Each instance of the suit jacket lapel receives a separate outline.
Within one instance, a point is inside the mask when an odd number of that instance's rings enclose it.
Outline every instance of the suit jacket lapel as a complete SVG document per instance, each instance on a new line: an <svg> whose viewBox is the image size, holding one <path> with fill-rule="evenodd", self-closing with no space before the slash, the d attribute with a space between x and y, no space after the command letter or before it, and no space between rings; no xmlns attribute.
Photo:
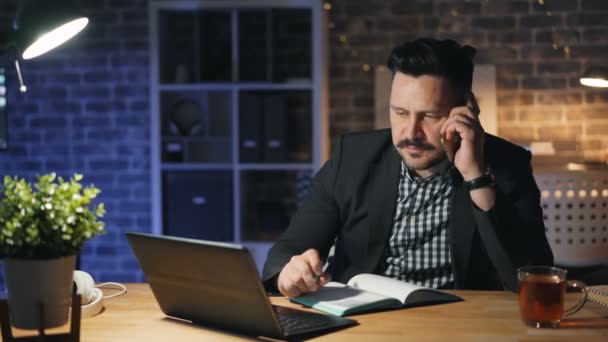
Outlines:
<svg viewBox="0 0 608 342"><path fill-rule="evenodd" d="M473 216L471 210L472 205L469 193L462 185L462 178L454 167L453 172L454 186L451 198L448 229L449 238L451 242L452 254L452 259L455 281L455 288L463 288L465 284L465 278L469 268L471 246L473 234L475 230L475 225Z"/></svg>
<svg viewBox="0 0 608 342"><path fill-rule="evenodd" d="M368 247L368 260L365 268L367 272L372 272L376 270L381 263L382 256L391 231L398 192L398 187L401 157L390 143L388 150L378 162L370 167L370 180L368 184L369 202L369 226L370 231Z"/></svg>

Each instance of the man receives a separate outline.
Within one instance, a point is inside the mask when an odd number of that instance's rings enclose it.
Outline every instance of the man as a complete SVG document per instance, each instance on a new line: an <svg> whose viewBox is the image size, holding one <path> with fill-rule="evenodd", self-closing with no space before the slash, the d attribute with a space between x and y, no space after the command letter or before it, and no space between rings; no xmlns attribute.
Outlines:
<svg viewBox="0 0 608 342"><path fill-rule="evenodd" d="M318 171L308 196L281 237L270 250L263 274L266 286L290 297L317 290L331 279L344 282L359 273L376 273L429 287L465 289L517 289L516 268L528 264L553 264L553 257L545 236L539 192L532 175L529 151L485 133L478 119L478 109L471 91L474 49L449 40L419 39L399 46L392 51L388 64L393 73L390 101L390 117L391 129L345 135L338 142L329 161ZM335 240L335 255L326 271L322 266Z"/></svg>

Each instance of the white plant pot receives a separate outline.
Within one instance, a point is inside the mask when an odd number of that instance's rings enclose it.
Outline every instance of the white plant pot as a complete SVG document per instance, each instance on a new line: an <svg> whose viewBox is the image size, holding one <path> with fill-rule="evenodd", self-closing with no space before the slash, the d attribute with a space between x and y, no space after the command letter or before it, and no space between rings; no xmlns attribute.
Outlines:
<svg viewBox="0 0 608 342"><path fill-rule="evenodd" d="M75 255L54 259L36 260L14 259L4 259L4 270L8 296L10 319L12 326L23 329L39 329L40 303L44 306L44 328L50 328L60 326L67 323L73 285L73 275L76 259Z"/></svg>

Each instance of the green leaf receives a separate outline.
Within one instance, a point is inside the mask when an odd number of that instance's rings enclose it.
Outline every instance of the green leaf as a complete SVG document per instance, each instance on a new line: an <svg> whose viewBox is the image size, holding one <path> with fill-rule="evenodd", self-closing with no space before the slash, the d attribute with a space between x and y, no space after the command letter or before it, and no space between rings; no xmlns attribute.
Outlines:
<svg viewBox="0 0 608 342"><path fill-rule="evenodd" d="M91 202L101 191L93 186L84 187L80 182L84 178L82 174L76 174L67 181L53 173L36 176L37 180L34 184L15 176L5 176L3 195L0 199L0 257L43 258L51 258L74 254L80 249L85 241L105 232L103 223L98 219L106 212L103 203L95 204Z"/></svg>

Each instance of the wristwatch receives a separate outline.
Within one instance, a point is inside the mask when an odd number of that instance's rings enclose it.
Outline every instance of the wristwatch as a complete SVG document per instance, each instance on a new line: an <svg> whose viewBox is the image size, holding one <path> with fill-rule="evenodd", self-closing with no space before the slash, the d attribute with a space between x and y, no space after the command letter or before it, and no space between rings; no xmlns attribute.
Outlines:
<svg viewBox="0 0 608 342"><path fill-rule="evenodd" d="M492 187L495 185L495 181L494 176L489 167L486 171L486 173L481 176L471 180L467 181L463 181L463 186L466 190L470 191L486 187Z"/></svg>

